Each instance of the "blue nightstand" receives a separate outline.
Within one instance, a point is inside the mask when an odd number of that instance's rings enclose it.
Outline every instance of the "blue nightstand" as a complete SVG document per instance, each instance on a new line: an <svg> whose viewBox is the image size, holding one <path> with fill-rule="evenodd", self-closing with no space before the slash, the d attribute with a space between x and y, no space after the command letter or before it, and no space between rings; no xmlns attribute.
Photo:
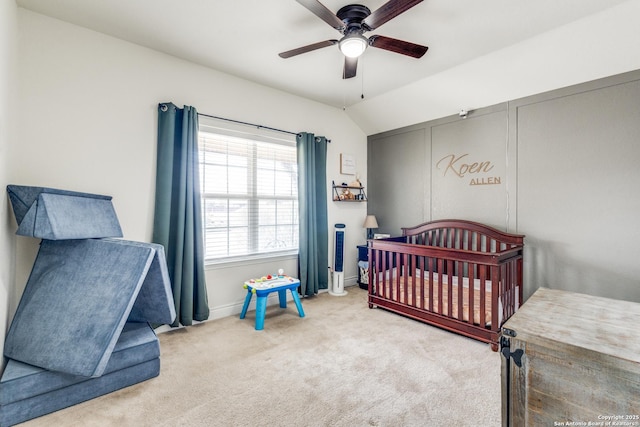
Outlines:
<svg viewBox="0 0 640 427"><path fill-rule="evenodd" d="M368 289L368 285L369 277L368 279L369 269L368 251L368 247L365 243L365 245L357 245L358 253L358 272L359 270L358 279L358 284L361 289Z"/></svg>

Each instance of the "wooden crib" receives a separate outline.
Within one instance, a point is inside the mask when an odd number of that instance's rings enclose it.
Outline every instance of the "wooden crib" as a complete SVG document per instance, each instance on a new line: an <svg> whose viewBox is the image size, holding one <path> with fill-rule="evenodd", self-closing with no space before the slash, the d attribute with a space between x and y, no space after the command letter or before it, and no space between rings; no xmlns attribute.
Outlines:
<svg viewBox="0 0 640 427"><path fill-rule="evenodd" d="M522 267L524 236L503 232L483 224L464 220L450 219L433 221L409 228L402 228L402 237L368 240L369 270L369 308L378 307L491 344L492 350L497 351L501 325L516 311L522 302L523 271Z"/></svg>

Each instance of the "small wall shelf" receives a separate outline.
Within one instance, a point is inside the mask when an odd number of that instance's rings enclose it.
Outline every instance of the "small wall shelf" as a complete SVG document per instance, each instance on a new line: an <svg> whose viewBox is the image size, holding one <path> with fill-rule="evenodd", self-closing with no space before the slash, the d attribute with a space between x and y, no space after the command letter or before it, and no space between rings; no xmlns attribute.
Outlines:
<svg viewBox="0 0 640 427"><path fill-rule="evenodd" d="M332 180L333 194L333 200L337 202L363 202L367 201L366 194L363 186L337 185Z"/></svg>

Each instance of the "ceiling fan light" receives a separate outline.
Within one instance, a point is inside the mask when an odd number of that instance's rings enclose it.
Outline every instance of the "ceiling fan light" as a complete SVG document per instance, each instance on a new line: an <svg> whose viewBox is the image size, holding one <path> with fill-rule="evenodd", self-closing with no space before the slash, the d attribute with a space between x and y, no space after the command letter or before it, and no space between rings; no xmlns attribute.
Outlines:
<svg viewBox="0 0 640 427"><path fill-rule="evenodd" d="M360 34L354 33L344 36L339 42L339 48L344 55L351 58L356 58L360 56L364 52L368 45L368 40Z"/></svg>

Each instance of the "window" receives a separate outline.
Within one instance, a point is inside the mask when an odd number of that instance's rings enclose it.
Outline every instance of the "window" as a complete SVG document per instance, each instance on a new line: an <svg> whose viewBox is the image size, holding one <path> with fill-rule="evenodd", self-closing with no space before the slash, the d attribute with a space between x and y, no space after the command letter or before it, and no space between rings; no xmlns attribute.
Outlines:
<svg viewBox="0 0 640 427"><path fill-rule="evenodd" d="M209 261L229 261L251 257L269 256L298 252L298 212L297 167L295 140L286 141L231 133L201 125L199 134L200 166L203 218L205 230L205 259Z"/></svg>

